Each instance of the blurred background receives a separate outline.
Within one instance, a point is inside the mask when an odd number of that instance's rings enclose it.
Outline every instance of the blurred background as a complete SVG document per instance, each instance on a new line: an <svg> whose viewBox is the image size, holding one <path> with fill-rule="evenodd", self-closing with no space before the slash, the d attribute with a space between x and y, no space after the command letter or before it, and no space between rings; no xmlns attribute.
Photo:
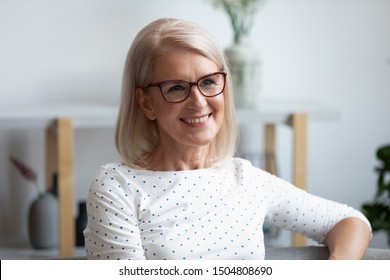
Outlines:
<svg viewBox="0 0 390 280"><path fill-rule="evenodd" d="M314 100L338 113L338 117L327 121L309 122L308 139L308 189L311 193L342 202L361 210L362 204L373 199L376 189L377 175L374 170L377 164L375 153L378 147L390 142L390 0L267 0L257 13L249 39L259 50L261 62L261 98L285 101L307 99ZM160 17L174 17L193 21L208 29L223 49L233 44L233 34L227 15L206 0L141 0L66 0L0 0L0 107L68 102L94 102L117 105L119 101L123 66L128 49L135 35L143 26ZM11 130L0 129L0 245L28 246L27 221L28 206L36 196L34 188L16 172L9 162L9 155L17 156L39 173L38 182L44 186L44 132L35 129ZM75 135L75 212L78 201L85 199L87 190L99 166L107 162L119 160L113 141L113 129L79 129ZM280 177L291 180L291 142L288 128L277 129L277 162ZM371 246L383 248L388 247L385 234L375 233ZM281 237L279 245L288 245L289 239ZM249 145L247 153L261 153Z"/></svg>

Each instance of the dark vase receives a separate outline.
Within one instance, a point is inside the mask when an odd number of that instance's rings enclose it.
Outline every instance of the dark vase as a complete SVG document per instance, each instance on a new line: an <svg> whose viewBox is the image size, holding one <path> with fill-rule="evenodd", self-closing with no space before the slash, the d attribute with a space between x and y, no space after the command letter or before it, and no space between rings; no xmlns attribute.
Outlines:
<svg viewBox="0 0 390 280"><path fill-rule="evenodd" d="M58 177L57 173L53 173L52 177L53 183L52 187L50 191L55 197L58 197Z"/></svg>
<svg viewBox="0 0 390 280"><path fill-rule="evenodd" d="M30 207L29 212L28 221L29 237L31 245L34 249L43 249L54 248L58 246L58 203L56 197L52 193L46 192L39 195L37 199L33 201Z"/></svg>
<svg viewBox="0 0 390 280"><path fill-rule="evenodd" d="M84 231L87 225L87 216L86 203L85 201L81 201L78 205L78 212L79 210L78 216L76 220L76 245L77 247L81 246L85 246L85 243L83 231Z"/></svg>

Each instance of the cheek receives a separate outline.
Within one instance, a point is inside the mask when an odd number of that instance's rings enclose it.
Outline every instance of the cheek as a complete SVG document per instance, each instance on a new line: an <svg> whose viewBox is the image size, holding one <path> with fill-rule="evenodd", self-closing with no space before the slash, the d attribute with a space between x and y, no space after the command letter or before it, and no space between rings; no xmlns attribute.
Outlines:
<svg viewBox="0 0 390 280"><path fill-rule="evenodd" d="M223 94L220 95L215 97L210 103L213 107L214 109L218 114L218 118L223 119L224 114L225 110L225 102Z"/></svg>
<svg viewBox="0 0 390 280"><path fill-rule="evenodd" d="M160 104L160 106L156 112L156 120L158 124L159 127L163 127L167 129L174 127L176 122L178 121L178 115L177 110L175 110L174 106L163 106L166 104ZM168 104L171 105L173 104Z"/></svg>
<svg viewBox="0 0 390 280"><path fill-rule="evenodd" d="M152 110L155 116L155 119L158 121L162 121L167 119L168 117L168 115L170 119L172 114L173 116L173 113L172 106L171 106L161 98L160 100L159 96L154 96L153 100L151 97L151 102L150 102Z"/></svg>
<svg viewBox="0 0 390 280"><path fill-rule="evenodd" d="M223 93L219 95L214 98L216 103L218 104L215 106L219 106L220 108L224 108L225 102L225 97Z"/></svg>

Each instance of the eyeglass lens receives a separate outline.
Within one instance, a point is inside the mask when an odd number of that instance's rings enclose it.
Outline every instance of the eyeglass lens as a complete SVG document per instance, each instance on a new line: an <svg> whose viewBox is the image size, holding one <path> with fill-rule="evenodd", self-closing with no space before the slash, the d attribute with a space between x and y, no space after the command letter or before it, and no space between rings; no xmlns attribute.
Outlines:
<svg viewBox="0 0 390 280"><path fill-rule="evenodd" d="M167 81L161 85L161 91L165 99L169 102L179 102L185 100L188 96L190 92L193 83L178 80L176 81ZM198 88L204 96L211 97L215 96L219 94L223 91L225 85L225 79L224 74L220 73L214 73L216 74L209 75L200 79L196 84Z"/></svg>

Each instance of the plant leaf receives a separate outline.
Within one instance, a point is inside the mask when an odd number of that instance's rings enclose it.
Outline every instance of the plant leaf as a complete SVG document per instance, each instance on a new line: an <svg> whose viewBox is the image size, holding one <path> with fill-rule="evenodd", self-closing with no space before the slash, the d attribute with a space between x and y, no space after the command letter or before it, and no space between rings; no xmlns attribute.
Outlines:
<svg viewBox="0 0 390 280"><path fill-rule="evenodd" d="M10 160L12 163L21 174L23 177L30 181L36 182L37 180L37 174L29 167L17 159L11 156L10 159Z"/></svg>

